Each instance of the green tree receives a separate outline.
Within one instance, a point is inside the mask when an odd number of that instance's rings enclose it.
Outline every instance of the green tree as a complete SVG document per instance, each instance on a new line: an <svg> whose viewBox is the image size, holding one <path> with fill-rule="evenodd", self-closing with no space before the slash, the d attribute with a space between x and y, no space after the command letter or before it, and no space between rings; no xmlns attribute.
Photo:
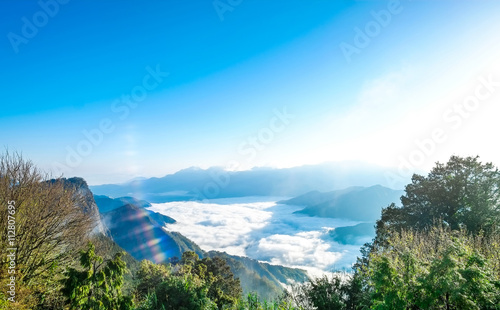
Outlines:
<svg viewBox="0 0 500 310"><path fill-rule="evenodd" d="M348 296L346 281L349 279L344 279L339 275L335 275L330 279L326 276L309 281L309 286L306 292L308 298L317 309L331 310L342 309L346 309L346 304Z"/></svg>
<svg viewBox="0 0 500 310"><path fill-rule="evenodd" d="M95 246L90 242L86 251L81 251L80 262L83 270L79 270L69 267L66 273L67 278L63 280L63 286L62 293L67 299L70 305L70 309L94 310L121 309L119 310L132 309L133 306L132 298L121 294L121 288L123 284L123 276L127 271L126 265L121 258L122 253L116 253L113 259L105 261L99 256L95 254Z"/></svg>
<svg viewBox="0 0 500 310"><path fill-rule="evenodd" d="M494 284L499 281L493 277L488 267L487 262L483 256L476 250L471 249L465 242L464 238L455 237L440 256L432 260L428 274L422 280L421 286L425 289L427 294L421 304L423 308L466 309L498 309L500 306L497 302L500 291Z"/></svg>
<svg viewBox="0 0 500 310"><path fill-rule="evenodd" d="M231 305L235 304L242 293L242 290L239 279L235 278L229 266L225 260L219 257L212 258L205 258L198 262L199 265L205 265L206 267L205 275L200 275L211 284L208 291L208 295L217 305L221 310L224 305ZM195 269L198 270L205 270L204 269Z"/></svg>
<svg viewBox="0 0 500 310"><path fill-rule="evenodd" d="M296 284L287 289L283 297L284 304L293 305L299 309L325 309L348 310L367 309L371 304L371 296L365 289L368 285L368 279L360 271L355 273L337 273L331 277L324 276L319 278L311 279L307 283Z"/></svg>
<svg viewBox="0 0 500 310"><path fill-rule="evenodd" d="M208 293L209 285L195 275L189 274L182 276L174 276L169 278L158 286L155 292L157 309L174 310L200 310L217 309L217 305L208 297Z"/></svg>
<svg viewBox="0 0 500 310"><path fill-rule="evenodd" d="M374 288L372 291L372 297L373 309L391 309L398 310L411 309L415 303L415 298L419 295L418 291L417 280L418 273L416 272L417 268L416 262L411 252L405 252L395 258L388 256L380 256L374 257L371 263L371 268L370 279Z"/></svg>
<svg viewBox="0 0 500 310"><path fill-rule="evenodd" d="M205 282L207 285L207 296L216 303L220 310L226 305L234 305L238 300L242 293L242 291L239 279L234 278L234 275L226 261L219 257L199 259L198 255L194 252L190 251L185 251L182 256L181 261L182 265L178 274L190 274L194 275Z"/></svg>
<svg viewBox="0 0 500 310"><path fill-rule="evenodd" d="M446 164L437 163L427 177L415 174L412 178L412 182L405 187L405 194L401 198L402 208L397 208L394 204L383 210L381 219L377 224L377 237L382 240L387 231L396 229L409 228L417 230L427 230L436 224L442 224L454 230L464 227L471 233L477 233L483 230L489 233L498 229L500 224L500 171L490 163L481 163L478 157L470 157L464 158L452 156Z"/></svg>
<svg viewBox="0 0 500 310"><path fill-rule="evenodd" d="M218 257L200 259L196 252L185 251L176 265L172 266L157 265L149 261L142 261L136 276L138 281L137 290L140 298L142 299L140 309L227 309L237 304L242 292L239 280L235 278L230 268L225 260Z"/></svg>
<svg viewBox="0 0 500 310"><path fill-rule="evenodd" d="M148 260L144 260L140 262L140 266L136 274L136 277L138 281L137 287L137 291L140 296L146 296L154 292L157 286L166 280L171 274L171 270L169 266L164 265L160 264L156 264Z"/></svg>

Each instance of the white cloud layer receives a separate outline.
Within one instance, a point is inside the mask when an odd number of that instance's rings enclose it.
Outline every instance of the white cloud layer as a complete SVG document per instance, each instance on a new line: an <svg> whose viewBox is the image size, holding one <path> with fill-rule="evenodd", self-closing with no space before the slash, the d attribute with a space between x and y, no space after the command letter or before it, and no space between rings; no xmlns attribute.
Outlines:
<svg viewBox="0 0 500 310"><path fill-rule="evenodd" d="M359 245L342 245L332 241L327 236L328 230L337 227L354 225L358 223L344 220L310 217L292 213L301 209L301 207L275 204L281 199L264 197L246 197L244 198L218 199L205 203L190 201L155 204L149 209L173 217L178 223L166 225L167 230L179 232L196 243L204 250L212 250L223 251L233 255L245 256L262 261L285 266L305 269L315 276L322 273L351 266L359 252Z"/></svg>

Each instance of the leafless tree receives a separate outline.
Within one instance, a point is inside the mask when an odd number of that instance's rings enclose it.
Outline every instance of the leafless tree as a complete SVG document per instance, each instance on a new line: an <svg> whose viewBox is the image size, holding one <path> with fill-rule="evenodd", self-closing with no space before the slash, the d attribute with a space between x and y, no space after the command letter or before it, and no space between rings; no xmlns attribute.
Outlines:
<svg viewBox="0 0 500 310"><path fill-rule="evenodd" d="M59 266L65 265L76 256L75 252L84 246L93 226L93 218L81 208L81 195L75 195L76 188L69 187L59 180L49 181L50 177L38 169L31 161L23 159L21 155L17 153L12 154L7 151L0 158L0 254L3 259L7 255L6 251L8 242L7 230L8 224L8 204L15 205L15 225L16 271L17 279L27 285L42 278ZM0 278L8 275L5 271L6 266L2 264Z"/></svg>

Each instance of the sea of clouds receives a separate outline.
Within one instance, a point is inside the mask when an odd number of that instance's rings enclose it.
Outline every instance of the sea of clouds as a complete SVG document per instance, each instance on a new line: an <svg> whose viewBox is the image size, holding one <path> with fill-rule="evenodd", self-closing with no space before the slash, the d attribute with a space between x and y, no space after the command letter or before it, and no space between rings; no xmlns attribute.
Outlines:
<svg viewBox="0 0 500 310"><path fill-rule="evenodd" d="M315 276L350 267L355 261L359 253L360 245L343 245L333 241L328 236L328 230L338 227L355 225L359 222L336 219L312 217L292 213L304 207L276 204L285 197L244 197L242 198L214 199L204 203L191 201L152 204L151 210L174 218L178 222L166 226L167 230L179 232L199 245L205 251L213 250L222 251L232 255L245 256L264 262L308 270L311 275Z"/></svg>

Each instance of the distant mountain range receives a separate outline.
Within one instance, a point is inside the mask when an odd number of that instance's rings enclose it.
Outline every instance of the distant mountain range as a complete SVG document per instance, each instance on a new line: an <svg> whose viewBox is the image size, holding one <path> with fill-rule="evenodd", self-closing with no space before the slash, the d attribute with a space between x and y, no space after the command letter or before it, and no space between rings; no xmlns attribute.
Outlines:
<svg viewBox="0 0 500 310"><path fill-rule="evenodd" d="M382 208L386 207L393 202L399 205L400 197L404 192L400 190L395 190L378 185L368 187L351 187L346 189L322 193L318 191L313 191L288 200L280 201L279 203L291 205L304 206L304 210L296 211L296 213L312 216L347 219L357 221L365 221L374 222L380 217Z"/></svg>
<svg viewBox="0 0 500 310"><path fill-rule="evenodd" d="M387 176L395 173L385 168L354 162L336 163L305 166L284 169L256 168L246 171L226 171L221 168L213 167L208 169L190 168L160 178L138 179L122 184L111 184L94 186L90 187L96 195L105 195L113 197L132 196L156 203L173 201L252 196L297 196L315 190L323 192L342 189L353 186L370 186L377 183L390 188L394 182Z"/></svg>

